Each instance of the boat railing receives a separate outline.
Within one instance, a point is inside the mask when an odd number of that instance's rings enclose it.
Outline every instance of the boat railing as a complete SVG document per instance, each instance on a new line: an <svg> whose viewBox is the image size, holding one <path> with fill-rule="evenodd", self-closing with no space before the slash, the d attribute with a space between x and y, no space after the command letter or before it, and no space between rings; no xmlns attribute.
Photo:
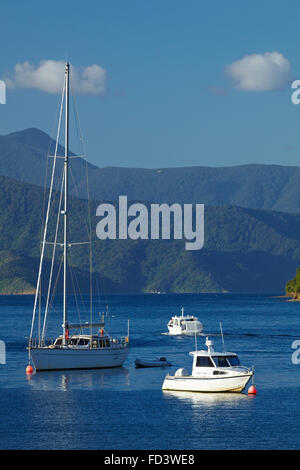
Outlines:
<svg viewBox="0 0 300 470"><path fill-rule="evenodd" d="M102 349L108 346L104 344L104 340L107 340L109 343L109 347L116 348L124 348L129 346L129 337L127 336L123 336L119 338L103 338L103 342L97 343L99 344L98 348ZM28 349L45 348L50 347L54 347L55 345L56 338L54 339L49 339L45 340L45 339L41 340L40 338L31 338L28 342ZM91 341L90 344L86 346L89 348L93 348L92 343ZM60 343L57 347L61 347ZM68 346L68 342L67 340L67 344ZM70 346L72 346L71 343Z"/></svg>
<svg viewBox="0 0 300 470"><path fill-rule="evenodd" d="M31 338L28 342L28 349L32 349L39 348L48 347L52 345L54 345L55 339L42 340L39 338Z"/></svg>
<svg viewBox="0 0 300 470"><path fill-rule="evenodd" d="M245 366L239 365L235 365L237 366L231 366L231 369L233 369L237 371L249 373L251 373L254 371L249 368Z"/></svg>
<svg viewBox="0 0 300 470"><path fill-rule="evenodd" d="M129 347L129 336L122 336L120 339L121 343L124 347Z"/></svg>

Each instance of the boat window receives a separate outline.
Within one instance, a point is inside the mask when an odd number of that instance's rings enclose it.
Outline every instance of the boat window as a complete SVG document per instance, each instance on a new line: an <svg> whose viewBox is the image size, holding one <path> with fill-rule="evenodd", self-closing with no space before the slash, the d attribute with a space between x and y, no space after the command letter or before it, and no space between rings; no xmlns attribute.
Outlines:
<svg viewBox="0 0 300 470"><path fill-rule="evenodd" d="M213 358L218 368L219 367L229 367L230 364L227 361L225 357L221 356L219 357L215 357Z"/></svg>
<svg viewBox="0 0 300 470"><path fill-rule="evenodd" d="M227 359L229 362L231 366L239 366L240 364L240 362L237 356L228 356Z"/></svg>
<svg viewBox="0 0 300 470"><path fill-rule="evenodd" d="M108 339L107 339L105 343L107 343L105 345L106 347L110 347L110 343Z"/></svg>
<svg viewBox="0 0 300 470"><path fill-rule="evenodd" d="M78 345L82 346L84 345L88 345L89 341L87 338L80 338L78 341Z"/></svg>
<svg viewBox="0 0 300 470"><path fill-rule="evenodd" d="M104 340L102 339L98 340L100 341L100 347L103 348L104 346Z"/></svg>
<svg viewBox="0 0 300 470"><path fill-rule="evenodd" d="M56 340L55 343L56 346L61 346L62 342L62 339L60 338Z"/></svg>
<svg viewBox="0 0 300 470"><path fill-rule="evenodd" d="M208 356L197 356L196 365L196 367L214 367L213 363L212 362L210 357Z"/></svg>
<svg viewBox="0 0 300 470"><path fill-rule="evenodd" d="M69 345L76 345L78 341L78 338L73 338L69 340Z"/></svg>
<svg viewBox="0 0 300 470"><path fill-rule="evenodd" d="M238 357L234 356L218 356L220 357L215 357L213 358L218 368L219 367L225 367L236 366L240 365L240 363Z"/></svg>

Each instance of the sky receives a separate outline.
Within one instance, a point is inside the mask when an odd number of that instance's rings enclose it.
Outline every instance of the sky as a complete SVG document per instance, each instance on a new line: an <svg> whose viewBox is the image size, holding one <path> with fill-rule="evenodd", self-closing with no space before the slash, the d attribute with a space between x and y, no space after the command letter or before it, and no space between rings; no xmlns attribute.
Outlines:
<svg viewBox="0 0 300 470"><path fill-rule="evenodd" d="M34 127L38 128L55 137L63 67L66 60L71 62L73 89L88 160L99 167L114 166L148 168L195 166L230 166L256 163L290 165L300 165L300 107L291 102L292 82L300 78L300 35L299 30L300 2L295 0L284 1L268 0L214 0L88 0L84 1L54 0L50 2L1 0L1 45L0 78L6 85L6 104L0 104L0 135Z"/></svg>

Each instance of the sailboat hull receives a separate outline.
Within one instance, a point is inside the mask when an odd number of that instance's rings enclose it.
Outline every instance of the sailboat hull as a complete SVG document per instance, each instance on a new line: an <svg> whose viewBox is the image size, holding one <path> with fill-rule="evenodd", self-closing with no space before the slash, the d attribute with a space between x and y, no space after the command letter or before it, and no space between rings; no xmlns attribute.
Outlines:
<svg viewBox="0 0 300 470"><path fill-rule="evenodd" d="M129 352L129 348L112 349L82 349L60 348L39 348L31 349L31 355L36 371L49 370L74 369L82 369L105 368L118 367L122 366L127 357Z"/></svg>

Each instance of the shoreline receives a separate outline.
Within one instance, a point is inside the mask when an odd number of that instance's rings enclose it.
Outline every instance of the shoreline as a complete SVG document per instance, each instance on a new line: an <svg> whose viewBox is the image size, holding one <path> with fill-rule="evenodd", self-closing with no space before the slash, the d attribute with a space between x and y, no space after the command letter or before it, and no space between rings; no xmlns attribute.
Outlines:
<svg viewBox="0 0 300 470"><path fill-rule="evenodd" d="M189 292L185 293L181 292L169 292L171 293L163 292L141 292L139 293L131 293L128 295L187 295L208 295L206 294L214 295L218 294L247 295L257 295L257 293L251 293L239 292L241 293L233 292L234 293L226 292ZM3 296L20 296L35 295L37 290L33 290L31 291L20 292L6 293L0 293L0 297ZM300 301L300 297L296 298L292 298L292 296L288 295L271 295L268 293L258 293L264 295L268 295L272 298L285 299L288 301ZM106 293L106 295L127 295L122 293L117 293ZM88 291L87 293L83 293L83 295L89 295Z"/></svg>
<svg viewBox="0 0 300 470"><path fill-rule="evenodd" d="M285 296L280 296L277 298L284 298L288 301L291 302L296 301L300 301L300 295L299 297L295 297L292 295L283 295Z"/></svg>
<svg viewBox="0 0 300 470"><path fill-rule="evenodd" d="M36 291L34 290L35 291L24 292L8 293L0 293L0 296L9 296L26 295L35 295Z"/></svg>

